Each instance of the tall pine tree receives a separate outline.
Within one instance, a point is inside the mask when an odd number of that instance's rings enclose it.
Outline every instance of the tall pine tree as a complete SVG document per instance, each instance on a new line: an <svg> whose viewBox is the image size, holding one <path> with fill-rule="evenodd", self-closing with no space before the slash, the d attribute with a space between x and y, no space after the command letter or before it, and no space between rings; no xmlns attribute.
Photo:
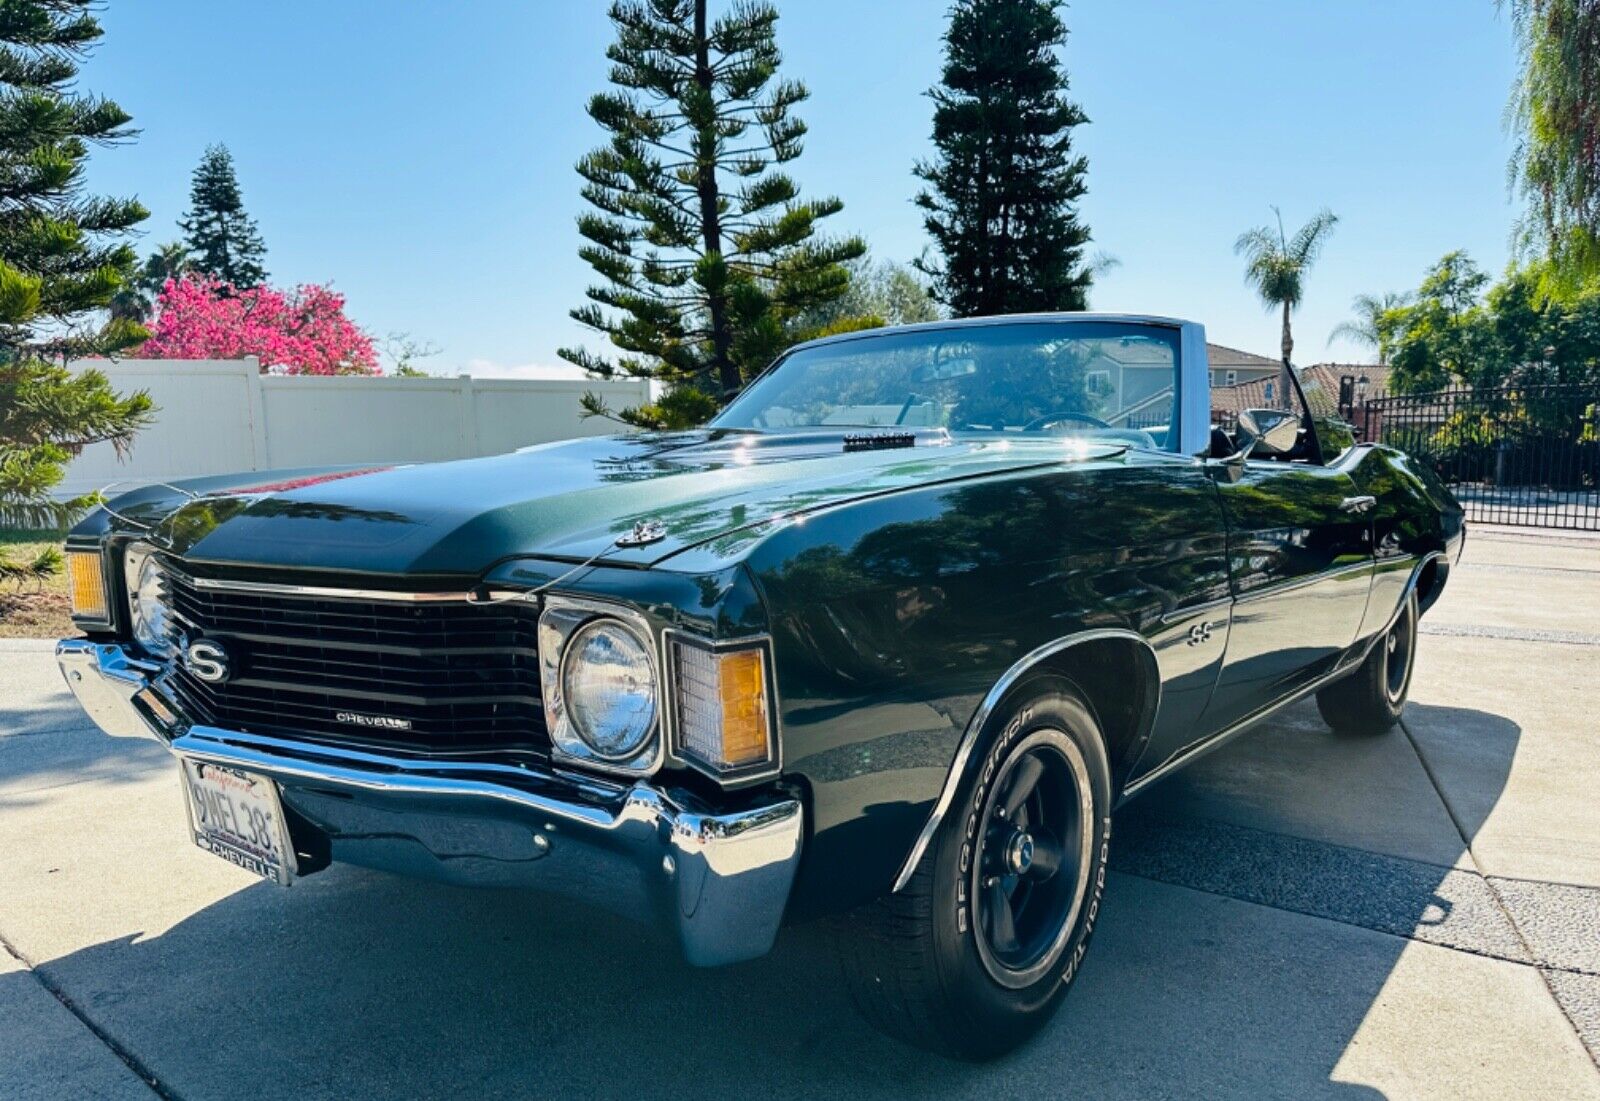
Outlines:
<svg viewBox="0 0 1600 1101"><path fill-rule="evenodd" d="M916 197L939 257L918 264L932 278L934 295L957 316L1084 309L1093 274L1083 255L1091 234L1078 217L1077 204L1085 193L1086 159L1072 153L1072 129L1089 120L1067 97L1068 81L1057 56L1068 35L1060 14L1062 0L957 0L951 11L941 83L929 92L935 106L933 137L936 159L918 165L915 173L930 186Z"/></svg>
<svg viewBox="0 0 1600 1101"><path fill-rule="evenodd" d="M88 497L63 502L52 495L70 458L90 442L109 441L124 448L151 411L148 395L117 396L99 371L71 372L44 359L110 353L142 341L148 334L132 319L106 316L106 307L132 275L136 255L124 238L148 214L137 201L84 195L82 175L89 148L131 138L130 117L112 101L75 91L79 63L101 35L93 0L7 0L0 4L0 526L37 527L63 524L94 501ZM12 578L53 572L60 558L48 555L29 563L12 563L0 555L0 577Z"/></svg>
<svg viewBox="0 0 1600 1101"><path fill-rule="evenodd" d="M839 199L802 200L795 180L774 168L799 157L806 128L791 110L808 96L801 83L776 78L782 57L775 42L776 10L767 3L740 1L712 20L705 0L616 0L609 12L617 36L607 53L613 90L594 95L587 109L611 140L578 162L584 197L595 209L579 218L583 257L603 280L586 292L590 302L571 313L578 322L607 337L620 354L614 359L579 348L563 348L562 357L601 377L651 377L671 386L660 404L622 411L621 419L643 426L674 427L701 422L794 339L802 316L843 293L850 279L844 264L866 252L859 238L824 239L816 223L842 209ZM590 413L610 413L596 400L588 401Z"/></svg>
<svg viewBox="0 0 1600 1101"><path fill-rule="evenodd" d="M136 254L124 238L149 213L135 200L84 196L83 173L90 144L108 145L133 137L129 116L112 101L76 92L73 86L83 57L100 35L93 0L9 0L0 6L0 357L13 360L32 351L64 356L110 352L138 342L145 333L135 324L120 320L99 328L98 313L131 275Z"/></svg>
<svg viewBox="0 0 1600 1101"><path fill-rule="evenodd" d="M221 144L207 147L194 174L191 189L191 210L178 224L185 231L191 269L213 276L239 289L249 289L261 285L267 276L264 267L266 249L254 222L245 211L231 153Z"/></svg>

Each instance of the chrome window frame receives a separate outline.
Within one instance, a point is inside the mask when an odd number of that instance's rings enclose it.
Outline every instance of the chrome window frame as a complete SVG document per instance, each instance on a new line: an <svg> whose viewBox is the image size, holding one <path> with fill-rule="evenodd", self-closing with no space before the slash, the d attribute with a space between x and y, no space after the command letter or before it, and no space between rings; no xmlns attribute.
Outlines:
<svg viewBox="0 0 1600 1101"><path fill-rule="evenodd" d="M777 369L796 352L817 346L889 336L906 332L944 330L1026 324L1117 324L1169 330L1176 334L1177 359L1174 365L1173 418L1163 445L1156 451L1191 456L1204 453L1209 448L1211 380L1205 330L1200 323L1153 315L1085 311L1081 312L1030 313L933 321L878 330L861 330L806 341L787 348L741 390L741 396ZM728 407L707 425L714 429Z"/></svg>

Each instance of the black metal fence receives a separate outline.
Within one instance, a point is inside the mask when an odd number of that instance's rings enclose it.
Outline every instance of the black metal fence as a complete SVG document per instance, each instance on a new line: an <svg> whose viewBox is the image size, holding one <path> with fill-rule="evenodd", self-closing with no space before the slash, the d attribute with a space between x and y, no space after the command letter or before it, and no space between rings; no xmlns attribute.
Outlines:
<svg viewBox="0 0 1600 1101"><path fill-rule="evenodd" d="M1364 439L1390 444L1433 466L1465 506L1470 521L1600 531L1600 388L1589 386L1530 386L1491 390L1451 390L1368 400L1355 416Z"/></svg>

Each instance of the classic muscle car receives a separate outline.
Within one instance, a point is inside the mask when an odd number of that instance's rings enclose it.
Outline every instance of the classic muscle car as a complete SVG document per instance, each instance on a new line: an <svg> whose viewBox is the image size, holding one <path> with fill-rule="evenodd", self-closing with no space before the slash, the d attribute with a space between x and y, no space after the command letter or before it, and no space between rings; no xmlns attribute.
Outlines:
<svg viewBox="0 0 1600 1101"><path fill-rule="evenodd" d="M526 887L578 897L668 929L693 964L728 964L768 952L782 923L840 915L845 971L867 1018L898 1037L966 1058L988 1057L1020 1043L1056 1007L1078 970L1101 907L1114 811L1122 801L1276 710L1313 693L1332 727L1377 736L1394 725L1408 691L1420 617L1438 597L1465 536L1461 510L1431 470L1309 412L1296 382L1287 409L1248 410L1230 427L1212 425L1203 329L1179 320L1072 313L945 322L839 336L793 347L702 430L586 438L470 461L206 478L122 494L82 522L67 540L78 637L59 643L59 663L84 709L109 734L155 737L175 754L197 845L280 885L343 862L463 883Z"/></svg>

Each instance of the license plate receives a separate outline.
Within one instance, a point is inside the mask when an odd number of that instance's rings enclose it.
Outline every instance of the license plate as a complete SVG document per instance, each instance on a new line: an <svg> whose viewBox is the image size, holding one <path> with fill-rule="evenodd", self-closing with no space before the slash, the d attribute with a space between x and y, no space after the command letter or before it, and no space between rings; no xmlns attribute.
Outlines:
<svg viewBox="0 0 1600 1101"><path fill-rule="evenodd" d="M209 763L183 758L182 775L193 839L198 846L263 878L287 886L294 876L296 869L276 785L268 778Z"/></svg>

